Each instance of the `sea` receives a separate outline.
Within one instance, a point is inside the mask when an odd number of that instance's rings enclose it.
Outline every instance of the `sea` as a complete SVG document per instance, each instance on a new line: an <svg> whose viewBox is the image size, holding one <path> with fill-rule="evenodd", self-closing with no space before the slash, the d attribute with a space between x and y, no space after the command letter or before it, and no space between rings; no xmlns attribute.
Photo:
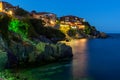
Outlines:
<svg viewBox="0 0 120 80"><path fill-rule="evenodd" d="M27 70L21 71L21 73L25 74L28 76L29 76L35 80L120 80L120 34L107 34L111 37L104 39L85 39L73 40L69 42L66 42L66 44L71 46L72 47L73 55L73 59L70 61L66 61L57 63L53 63L36 68ZM28 74L30 75L27 75Z"/></svg>

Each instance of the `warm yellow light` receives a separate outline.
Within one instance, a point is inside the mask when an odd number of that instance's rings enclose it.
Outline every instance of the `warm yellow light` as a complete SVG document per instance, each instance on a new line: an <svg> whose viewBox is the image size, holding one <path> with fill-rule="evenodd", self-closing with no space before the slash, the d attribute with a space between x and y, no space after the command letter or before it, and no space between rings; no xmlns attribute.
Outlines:
<svg viewBox="0 0 120 80"><path fill-rule="evenodd" d="M85 25L79 25L79 29L84 29L85 27Z"/></svg>
<svg viewBox="0 0 120 80"><path fill-rule="evenodd" d="M0 11L2 11L2 8L0 6Z"/></svg>
<svg viewBox="0 0 120 80"><path fill-rule="evenodd" d="M72 29L76 29L78 27L75 26L71 26Z"/></svg>
<svg viewBox="0 0 120 80"><path fill-rule="evenodd" d="M12 15L14 13L11 11L9 11L9 14Z"/></svg>
<svg viewBox="0 0 120 80"><path fill-rule="evenodd" d="M50 22L51 24L55 24L55 22L51 20Z"/></svg>

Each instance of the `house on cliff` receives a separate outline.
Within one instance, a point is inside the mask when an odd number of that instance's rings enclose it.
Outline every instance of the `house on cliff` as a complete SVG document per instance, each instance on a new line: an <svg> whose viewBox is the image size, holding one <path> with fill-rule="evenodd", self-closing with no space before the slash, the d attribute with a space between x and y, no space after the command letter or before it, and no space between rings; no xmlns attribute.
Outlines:
<svg viewBox="0 0 120 80"><path fill-rule="evenodd" d="M0 1L0 12L2 12L6 13L10 15L14 15L14 11L18 8L20 7L16 6L13 6L13 5L9 3L4 1Z"/></svg>
<svg viewBox="0 0 120 80"><path fill-rule="evenodd" d="M80 18L76 16L68 15L66 16L64 16L60 17L60 27L67 27L75 29L84 29L85 27L86 26L82 23L85 22L84 18Z"/></svg>
<svg viewBox="0 0 120 80"><path fill-rule="evenodd" d="M31 14L32 17L34 18L43 20L45 23L44 27L45 26L47 26L54 27L56 24L56 17L57 19L56 14L48 12L38 12L32 11Z"/></svg>

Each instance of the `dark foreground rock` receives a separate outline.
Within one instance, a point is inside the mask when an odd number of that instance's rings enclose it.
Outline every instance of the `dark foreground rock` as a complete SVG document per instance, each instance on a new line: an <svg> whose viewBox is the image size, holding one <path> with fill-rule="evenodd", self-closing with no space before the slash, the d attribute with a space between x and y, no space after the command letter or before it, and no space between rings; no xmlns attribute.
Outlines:
<svg viewBox="0 0 120 80"><path fill-rule="evenodd" d="M10 35L10 38L8 46L4 45L4 51L6 52L7 58L7 63L6 67L9 68L13 68L19 66L28 66L29 68L28 64L38 64L38 65L42 63L47 63L55 61L64 60L62 59L72 58L73 54L72 53L72 48L64 44L60 43L55 44L49 43L45 43L40 41L35 42L28 39L24 39L24 40L19 37L21 36L14 34L13 33L11 37ZM4 43L3 39L2 42Z"/></svg>
<svg viewBox="0 0 120 80"><path fill-rule="evenodd" d="M106 33L102 32L100 34L101 39L102 38L107 38L108 37Z"/></svg>
<svg viewBox="0 0 120 80"><path fill-rule="evenodd" d="M7 53L2 51L0 51L0 71L4 69L8 60Z"/></svg>

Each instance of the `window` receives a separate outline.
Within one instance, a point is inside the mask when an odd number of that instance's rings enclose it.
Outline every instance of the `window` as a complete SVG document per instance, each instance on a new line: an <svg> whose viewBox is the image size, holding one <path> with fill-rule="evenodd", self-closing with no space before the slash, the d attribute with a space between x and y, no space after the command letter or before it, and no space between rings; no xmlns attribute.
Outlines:
<svg viewBox="0 0 120 80"><path fill-rule="evenodd" d="M69 17L65 17L65 21L69 21Z"/></svg>

